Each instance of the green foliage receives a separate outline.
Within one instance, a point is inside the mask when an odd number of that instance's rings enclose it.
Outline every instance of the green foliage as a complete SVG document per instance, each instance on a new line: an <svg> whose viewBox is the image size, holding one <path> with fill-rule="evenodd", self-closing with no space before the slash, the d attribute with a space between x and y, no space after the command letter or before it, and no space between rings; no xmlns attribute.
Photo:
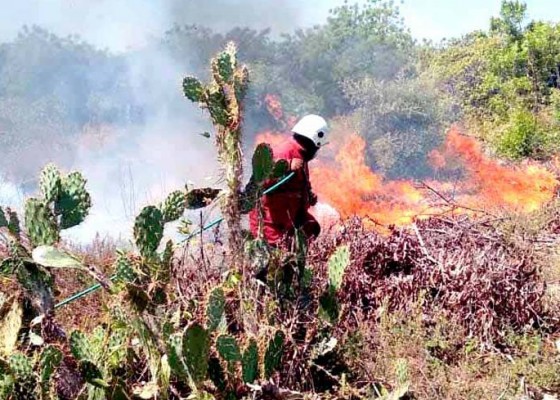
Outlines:
<svg viewBox="0 0 560 400"><path fill-rule="evenodd" d="M117 277L116 280L123 282L132 282L138 277L133 267L131 262L126 255L120 254L115 262L114 267L115 273Z"/></svg>
<svg viewBox="0 0 560 400"><path fill-rule="evenodd" d="M7 213L9 217L8 220L8 229L10 233L18 238L20 237L20 231L21 231L19 218L16 212L9 209L7 209Z"/></svg>
<svg viewBox="0 0 560 400"><path fill-rule="evenodd" d="M209 331L214 331L218 328L222 321L224 317L225 305L225 297L223 289L219 287L212 290L209 296L206 309L207 323Z"/></svg>
<svg viewBox="0 0 560 400"><path fill-rule="evenodd" d="M189 326L184 332L182 346L182 354L185 365L189 375L195 383L199 383L203 381L207 375L210 349L210 340L208 332L201 326L195 323Z"/></svg>
<svg viewBox="0 0 560 400"><path fill-rule="evenodd" d="M259 362L258 345L256 339L250 339L247 344L242 358L242 365L243 381L246 383L252 383L259 378Z"/></svg>
<svg viewBox="0 0 560 400"><path fill-rule="evenodd" d="M185 211L186 203L186 198L185 194L181 191L175 191L170 193L162 206L163 219L165 223L173 221L179 219Z"/></svg>
<svg viewBox="0 0 560 400"><path fill-rule="evenodd" d="M60 194L62 186L62 178L60 172L57 167L53 164L47 164L43 169L40 176L39 183L40 189L44 200L48 203L53 202L57 200Z"/></svg>
<svg viewBox="0 0 560 400"><path fill-rule="evenodd" d="M94 356L91 351L92 349L91 345L86 335L80 331L76 330L71 333L70 340L70 349L75 358L79 361L92 360Z"/></svg>
<svg viewBox="0 0 560 400"><path fill-rule="evenodd" d="M284 345L285 335L283 331L279 330L275 332L274 337L269 340L267 348L264 357L264 374L267 379L271 377L273 373L280 365L284 349Z"/></svg>
<svg viewBox="0 0 560 400"><path fill-rule="evenodd" d="M136 218L134 226L134 236L136 245L143 257L152 257L157 249L163 236L164 224L164 220L162 212L156 206L146 206Z"/></svg>
<svg viewBox="0 0 560 400"><path fill-rule="evenodd" d="M41 353L39 362L40 368L40 376L41 388L44 398L50 391L51 387L51 379L62 360L63 355L61 351L57 348L51 345L46 346Z"/></svg>
<svg viewBox="0 0 560 400"><path fill-rule="evenodd" d="M9 360L9 367L11 372L17 381L23 382L33 380L33 366L32 362L29 357L28 357L22 353L17 352L10 355Z"/></svg>
<svg viewBox="0 0 560 400"><path fill-rule="evenodd" d="M233 336L227 335L221 335L217 337L216 344L216 348L221 357L229 364L232 364L236 362L241 361L242 358L240 350L236 340Z"/></svg>
<svg viewBox="0 0 560 400"><path fill-rule="evenodd" d="M52 245L59 241L59 233L55 218L51 210L44 203L39 200L34 198L31 198L26 201L25 208L25 224L26 230L31 242L36 246L45 245Z"/></svg>
<svg viewBox="0 0 560 400"><path fill-rule="evenodd" d="M102 373L99 368L92 362L88 360L84 360L79 362L79 369L80 373L85 381L99 388L106 388L110 386L103 380Z"/></svg>
<svg viewBox="0 0 560 400"><path fill-rule="evenodd" d="M219 391L224 392L227 387L227 381L225 372L221 364L219 359L215 357L211 357L209 361L208 375L210 379L214 384Z"/></svg>
<svg viewBox="0 0 560 400"><path fill-rule="evenodd" d="M534 115L528 111L521 109L511 112L510 122L506 126L503 133L496 138L496 148L500 154L514 160L518 160L525 157L540 158L546 151L546 134L542 129Z"/></svg>
<svg viewBox="0 0 560 400"><path fill-rule="evenodd" d="M328 268L329 284L335 291L339 290L342 284L343 280L344 273L346 269L350 263L350 251L348 245L344 245L337 248L334 253L329 259L328 264Z"/></svg>
<svg viewBox="0 0 560 400"><path fill-rule="evenodd" d="M2 207L0 207L0 228L9 226L8 225L8 220L6 217L6 215Z"/></svg>
<svg viewBox="0 0 560 400"><path fill-rule="evenodd" d="M182 344L183 336L180 334L174 334L170 335L166 342L166 349L168 357L168 362L171 369L174 374L182 378L186 376L186 372L185 365L182 358Z"/></svg>
<svg viewBox="0 0 560 400"><path fill-rule="evenodd" d="M201 102L203 98L204 90L201 82L197 79L193 77L185 77L183 81L183 90L186 97L193 102Z"/></svg>
<svg viewBox="0 0 560 400"><path fill-rule="evenodd" d="M73 172L62 179L60 194L56 202L55 207L57 213L61 215L60 224L61 229L67 229L76 226L83 222L91 207L91 197L85 187L87 182L80 172Z"/></svg>
<svg viewBox="0 0 560 400"><path fill-rule="evenodd" d="M253 154L252 161L252 171L254 180L257 185L259 185L271 175L273 171L274 166L272 149L269 144L264 143L260 143L255 150Z"/></svg>

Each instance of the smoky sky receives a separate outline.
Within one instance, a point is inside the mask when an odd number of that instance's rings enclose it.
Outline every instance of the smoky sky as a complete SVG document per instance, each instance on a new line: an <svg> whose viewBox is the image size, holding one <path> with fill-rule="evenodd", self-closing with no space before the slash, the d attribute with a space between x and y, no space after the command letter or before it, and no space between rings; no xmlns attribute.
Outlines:
<svg viewBox="0 0 560 400"><path fill-rule="evenodd" d="M66 171L78 170L84 173L93 199L93 207L89 216L83 224L66 232L65 237L82 242L90 241L97 234L130 238L133 218L143 206L160 202L172 190L182 189L187 182L203 187L220 185L220 172L212 142L199 134L212 129L207 120L197 107L185 101L181 91L181 79L188 71L189 60L182 60L180 65L171 56L154 45L174 25L199 24L220 32L238 26L256 29L270 28L273 35L324 22L330 9L343 0L314 0L302 2L297 0L203 0L20 0L16 2L0 1L0 43L13 41L23 26L37 25L60 37L76 36L99 49L105 49L115 55L123 55L126 63L126 84L133 92L115 92L113 101L144 105L145 119L118 126L94 126L93 130L83 125L73 137L77 137L70 154L59 151L46 152L43 143L48 146L48 130L37 129L30 140L36 145L23 147L19 162L26 164L26 159L53 162ZM22 209L24 195L17 183L4 180L0 170L0 203ZM87 76L104 76L104 69L90 65ZM81 89L69 86L64 88L68 100ZM55 70L38 70L38 74L60 74Z"/></svg>
<svg viewBox="0 0 560 400"><path fill-rule="evenodd" d="M3 0L0 15L0 42L11 40L24 25L39 25L61 36L76 35L99 47L117 51L123 51L141 46L152 38L161 36L165 31L174 25L194 24L203 25L219 31L226 30L238 26L260 29L270 28L273 34L288 32L300 27L305 27L324 22L330 8L342 4L342 0L206 0L26 0L13 1Z"/></svg>

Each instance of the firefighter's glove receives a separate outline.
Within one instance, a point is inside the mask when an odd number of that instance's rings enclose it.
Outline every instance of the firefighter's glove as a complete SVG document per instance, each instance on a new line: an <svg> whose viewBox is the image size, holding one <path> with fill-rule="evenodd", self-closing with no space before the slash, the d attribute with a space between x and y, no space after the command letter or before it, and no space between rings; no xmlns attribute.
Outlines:
<svg viewBox="0 0 560 400"><path fill-rule="evenodd" d="M301 159L300 159L294 158L296 159L292 159L290 163L290 170L292 171L296 171L301 169L302 167L303 169L304 161Z"/></svg>

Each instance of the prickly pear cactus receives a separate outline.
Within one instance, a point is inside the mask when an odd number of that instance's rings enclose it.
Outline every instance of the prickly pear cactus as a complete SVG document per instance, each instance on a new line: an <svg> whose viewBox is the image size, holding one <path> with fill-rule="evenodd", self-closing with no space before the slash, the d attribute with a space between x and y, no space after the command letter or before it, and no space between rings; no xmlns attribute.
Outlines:
<svg viewBox="0 0 560 400"><path fill-rule="evenodd" d="M70 348L72 353L76 359L80 361L89 360L93 360L93 355L91 352L92 347L86 335L82 332L76 330L71 333L70 340Z"/></svg>
<svg viewBox="0 0 560 400"><path fill-rule="evenodd" d="M211 357L209 361L208 371L208 375L210 379L214 384L218 390L222 392L226 390L227 382L225 372L223 368L219 359L215 357Z"/></svg>
<svg viewBox="0 0 560 400"><path fill-rule="evenodd" d="M173 373L180 378L186 377L186 372L182 357L182 336L179 334L174 334L169 336L166 342L166 348L168 359L168 363Z"/></svg>
<svg viewBox="0 0 560 400"><path fill-rule="evenodd" d="M254 176L255 183L260 184L265 180L270 177L273 171L274 166L272 149L269 145L265 143L261 143L256 148L252 158L253 178Z"/></svg>
<svg viewBox="0 0 560 400"><path fill-rule="evenodd" d="M180 191L174 191L168 195L162 207L163 218L165 223L173 221L179 219L185 211L186 203L186 196L184 192Z"/></svg>
<svg viewBox="0 0 560 400"><path fill-rule="evenodd" d="M48 203L55 202L60 194L62 186L62 180L60 172L54 164L49 164L45 166L41 173L39 181L39 186L43 196L43 199Z"/></svg>
<svg viewBox="0 0 560 400"><path fill-rule="evenodd" d="M207 305L206 310L208 330L215 331L219 326L222 321L224 315L225 305L225 297L223 289L219 287L211 291L209 296Z"/></svg>
<svg viewBox="0 0 560 400"><path fill-rule="evenodd" d="M103 374L98 367L92 362L88 360L79 362L79 370L81 375L85 381L99 388L106 388L110 386L103 380Z"/></svg>
<svg viewBox="0 0 560 400"><path fill-rule="evenodd" d="M234 71L235 60L233 59L235 56L233 53L227 51L220 53L217 57L212 60L212 70L214 75L214 79L219 83L227 83L232 79Z"/></svg>
<svg viewBox="0 0 560 400"><path fill-rule="evenodd" d="M225 96L221 88L217 85L210 85L205 92L205 97L208 110L212 119L215 124L223 126L227 125L228 121L228 113Z"/></svg>
<svg viewBox="0 0 560 400"><path fill-rule="evenodd" d="M278 160L274 165L274 167L272 173L272 177L278 179L284 177L289 171L289 163L285 160Z"/></svg>
<svg viewBox="0 0 560 400"><path fill-rule="evenodd" d="M115 262L114 267L117 282L132 282L138 277L132 266L132 264L128 258L124 254L120 254Z"/></svg>
<svg viewBox="0 0 560 400"><path fill-rule="evenodd" d="M246 383L252 383L258 379L259 375L259 364L258 345L256 339L250 339L247 344L244 352L242 358L242 369L243 381Z"/></svg>
<svg viewBox="0 0 560 400"><path fill-rule="evenodd" d="M346 269L350 263L350 253L349 248L346 244L337 248L333 255L329 259L328 264L328 268L329 284L335 291L339 290L342 284L343 280L344 273Z"/></svg>
<svg viewBox="0 0 560 400"><path fill-rule="evenodd" d="M185 77L183 81L183 90L184 94L187 98L193 102L197 103L202 101L204 92L204 88L201 82L197 79L193 77Z"/></svg>
<svg viewBox="0 0 560 400"><path fill-rule="evenodd" d="M264 372L266 379L270 378L273 372L279 367L281 360L284 348L284 344L285 336L284 332L278 330L275 334L273 338L269 341L264 358Z"/></svg>
<svg viewBox="0 0 560 400"><path fill-rule="evenodd" d="M63 354L59 349L51 345L45 347L41 354L39 364L40 362L40 376L41 388L44 398L46 398L51 389L51 379L54 373L61 362Z"/></svg>
<svg viewBox="0 0 560 400"><path fill-rule="evenodd" d="M25 226L30 240L34 246L49 245L55 244L59 239L59 232L55 218L50 209L42 202L34 198L27 199L25 206Z"/></svg>
<svg viewBox="0 0 560 400"><path fill-rule="evenodd" d="M232 364L236 362L241 361L242 357L239 347L235 338L229 335L220 335L216 341L216 348L221 357L229 364Z"/></svg>
<svg viewBox="0 0 560 400"><path fill-rule="evenodd" d="M7 208L6 212L8 219L8 229L11 234L18 238L20 237L21 230L20 225L20 221L18 216L16 212L8 208Z"/></svg>
<svg viewBox="0 0 560 400"><path fill-rule="evenodd" d="M92 205L90 196L85 187L87 182L80 172L72 172L62 179L60 194L55 204L56 213L61 215L60 224L61 229L67 229L77 225L84 221Z"/></svg>
<svg viewBox="0 0 560 400"><path fill-rule="evenodd" d="M13 394L16 399L29 400L37 398L35 391L36 383L36 379L33 373L33 365L30 359L22 353L13 353L9 359L9 365L14 381Z"/></svg>
<svg viewBox="0 0 560 400"><path fill-rule="evenodd" d="M156 206L146 206L136 218L134 228L134 236L136 244L142 256L147 257L153 256L158 247L163 236L164 226L163 214Z"/></svg>
<svg viewBox="0 0 560 400"><path fill-rule="evenodd" d="M195 383L199 383L203 381L207 375L210 349L210 338L208 332L201 326L195 323L187 328L184 333L183 338L182 355L189 374Z"/></svg>

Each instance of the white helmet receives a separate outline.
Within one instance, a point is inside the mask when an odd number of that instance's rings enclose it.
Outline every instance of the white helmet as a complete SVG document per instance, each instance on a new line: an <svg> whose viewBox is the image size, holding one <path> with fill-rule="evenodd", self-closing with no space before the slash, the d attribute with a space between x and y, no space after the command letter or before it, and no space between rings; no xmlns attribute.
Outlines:
<svg viewBox="0 0 560 400"><path fill-rule="evenodd" d="M312 115L307 115L300 119L292 129L292 133L298 134L312 140L314 144L318 147L326 144L326 138L328 131L328 126L326 120L319 116L310 114Z"/></svg>

